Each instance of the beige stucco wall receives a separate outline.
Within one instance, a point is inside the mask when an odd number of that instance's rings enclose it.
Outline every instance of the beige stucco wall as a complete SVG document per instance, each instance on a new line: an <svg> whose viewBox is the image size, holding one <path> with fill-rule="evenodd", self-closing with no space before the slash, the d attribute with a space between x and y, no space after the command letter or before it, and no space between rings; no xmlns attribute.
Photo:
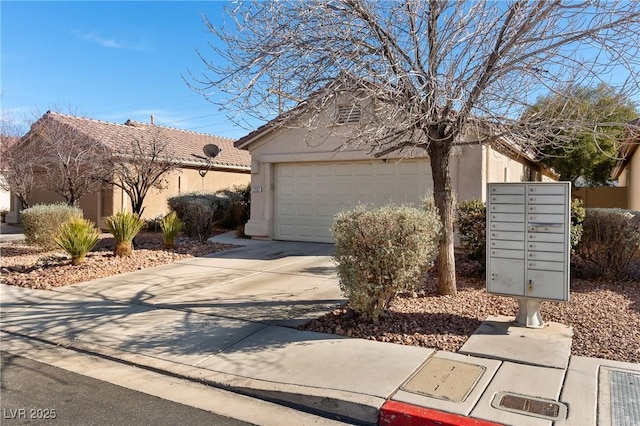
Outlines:
<svg viewBox="0 0 640 426"><path fill-rule="evenodd" d="M628 208L633 210L640 211L640 149L636 149L632 158L627 167L626 176L627 195L628 203Z"/></svg>
<svg viewBox="0 0 640 426"><path fill-rule="evenodd" d="M152 189L145 198L143 215L143 219L151 219L166 214L169 210L167 204L167 199L172 196L194 192L213 192L221 189L230 188L236 185L247 185L250 181L249 171L235 170L210 170L202 178L197 169L182 169L168 175L168 186L162 191ZM84 217L90 219L102 229L106 229L105 218L119 211L131 211L131 203L129 197L119 188L104 187L102 191L85 195L80 201L80 207L83 211ZM31 205L64 202L63 198L51 191L35 190L30 200Z"/></svg>
<svg viewBox="0 0 640 426"><path fill-rule="evenodd" d="M100 193L91 193L84 196L80 199L79 206L83 211L83 216L97 224L99 224L100 218L100 205L98 201L100 197ZM41 189L37 189L33 191L29 201L31 206L39 204L46 204L63 203L65 202L64 198L51 191L45 191Z"/></svg>
<svg viewBox="0 0 640 426"><path fill-rule="evenodd" d="M155 189L151 190L145 199L142 218L149 219L164 215L170 211L167 204L167 199L174 196L195 192L214 192L221 189L230 188L236 185L247 185L250 181L250 176L249 171L240 172L236 171L214 170L208 171L204 177L201 177L197 169L184 169L168 174L166 188L160 191ZM131 206L129 198L124 194L123 199L127 210L131 210Z"/></svg>
<svg viewBox="0 0 640 426"><path fill-rule="evenodd" d="M245 228L246 233L256 238L273 238L274 190L274 168L277 163L340 161L354 161L371 160L372 156L364 150L343 147L344 138L337 134L321 129L312 131L300 128L284 128L271 131L259 136L249 146L252 159L252 172L251 176L252 198L250 219ZM450 160L450 168L453 188L459 202L478 198L485 200L486 182L519 182L525 180L526 168L522 164L503 155L488 147L477 145L455 147L454 154ZM424 150L416 150L408 157L429 160ZM387 157L391 159L403 158L396 153ZM349 129L345 125L345 133Z"/></svg>
<svg viewBox="0 0 640 426"><path fill-rule="evenodd" d="M151 189L145 198L142 218L151 219L164 215L169 212L167 199L177 195L195 192L214 192L221 189L230 188L236 185L247 185L250 181L249 171L212 170L207 172L205 176L201 177L197 169L182 169L174 172L167 176L167 184L164 190ZM131 202L127 194L119 188L114 188L113 195L113 211L131 211ZM104 217L114 213L104 211Z"/></svg>

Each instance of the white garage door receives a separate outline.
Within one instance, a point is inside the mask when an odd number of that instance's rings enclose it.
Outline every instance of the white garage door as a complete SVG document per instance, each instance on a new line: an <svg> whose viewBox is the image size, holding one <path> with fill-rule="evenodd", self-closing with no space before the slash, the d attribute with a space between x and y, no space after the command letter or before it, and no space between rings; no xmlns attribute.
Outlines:
<svg viewBox="0 0 640 426"><path fill-rule="evenodd" d="M340 211L359 204L373 205L377 206L390 203L419 205L426 191L433 188L433 183L429 163L425 160L411 160L391 161L385 162L380 161L370 162L284 163L275 165L274 239L300 241L332 242L330 229L334 215Z"/></svg>

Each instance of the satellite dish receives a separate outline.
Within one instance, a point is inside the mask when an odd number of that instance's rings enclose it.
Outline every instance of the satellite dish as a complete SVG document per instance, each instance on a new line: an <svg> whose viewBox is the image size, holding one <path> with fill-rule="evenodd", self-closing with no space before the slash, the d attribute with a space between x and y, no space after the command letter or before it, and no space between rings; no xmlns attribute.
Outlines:
<svg viewBox="0 0 640 426"><path fill-rule="evenodd" d="M213 144L208 144L203 147L203 151L206 156L211 159L217 156L221 151L221 150L217 145Z"/></svg>

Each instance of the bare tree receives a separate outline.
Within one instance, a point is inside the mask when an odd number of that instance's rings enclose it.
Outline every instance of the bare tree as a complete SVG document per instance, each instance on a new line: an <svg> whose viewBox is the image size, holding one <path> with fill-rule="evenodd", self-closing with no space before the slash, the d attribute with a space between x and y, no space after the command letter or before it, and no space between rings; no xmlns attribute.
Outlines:
<svg viewBox="0 0 640 426"><path fill-rule="evenodd" d="M595 123L573 117L550 120L543 114L523 114L539 95L570 93L570 86L594 86L602 80L631 98L638 93L640 61L640 1L484 1L402 0L381 2L373 0L287 0L233 3L227 10L233 25L216 27L204 17L208 29L224 43L211 43L214 60L199 52L208 70L191 76L191 85L222 106L263 119L273 118L284 100L293 110L280 123L307 128L312 134L320 122L316 117L339 96L351 96L354 104L373 105L345 140L346 145L367 147L374 156L424 149L430 158L436 203L445 229L438 256L439 293L456 294L453 221L454 199L448 162L455 144L486 144L507 136L521 150L538 154L546 144L559 144L558 129L596 132L603 126L621 126L625 123ZM310 96L321 89L326 96Z"/></svg>
<svg viewBox="0 0 640 426"><path fill-rule="evenodd" d="M177 169L179 165L173 160L173 156L169 149L168 141L161 128L149 128L138 136L132 138L129 142L125 142L118 152L113 152L108 158L108 167L111 172L104 180L122 189L130 197L133 212L141 216L144 210L144 201L150 189L165 189L167 182L167 174Z"/></svg>
<svg viewBox="0 0 640 426"><path fill-rule="evenodd" d="M23 133L21 127L11 120L3 118L0 124L0 188L10 192L17 197L20 202L22 209L30 208L29 199L34 188L34 172L38 159L37 153L31 146L27 147L17 147Z"/></svg>
<svg viewBox="0 0 640 426"><path fill-rule="evenodd" d="M40 187L53 191L64 198L67 204L76 205L82 197L90 193L96 192L100 189L105 168L105 147L90 136L66 122L65 117L48 111L44 116L33 124L30 131L20 143L20 149L28 149L38 152L37 171L42 177Z"/></svg>

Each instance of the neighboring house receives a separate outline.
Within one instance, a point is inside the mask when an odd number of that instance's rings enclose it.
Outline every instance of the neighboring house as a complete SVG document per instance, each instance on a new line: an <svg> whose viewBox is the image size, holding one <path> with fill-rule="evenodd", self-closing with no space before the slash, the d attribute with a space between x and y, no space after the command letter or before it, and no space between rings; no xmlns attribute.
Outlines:
<svg viewBox="0 0 640 426"><path fill-rule="evenodd" d="M161 191L152 189L145 198L143 215L145 219L155 218L168 212L167 199L173 196L193 192L210 192L238 185L247 185L250 180L250 157L248 153L235 148L231 139L211 135L128 120L125 124L121 124L48 112L38 120L53 120L58 124L66 125L71 131L80 133L91 138L96 144L102 144L108 149L117 151L119 147L130 146L131 138L140 138L159 131L163 140L167 140L167 151L173 160L178 162L179 168L167 175L168 181L167 187ZM105 184L99 193L88 194L79 201L85 217L93 221L101 227L105 227L104 219L117 212L131 210L130 198L120 188ZM30 205L59 202L64 200L54 192L35 189L30 201ZM221 149L220 153L208 163L203 152L203 146L214 143ZM27 141L36 125L35 122L31 131L22 139Z"/></svg>
<svg viewBox="0 0 640 426"><path fill-rule="evenodd" d="M251 171L252 197L250 219L245 228L245 233L255 238L299 241L332 242L330 229L334 215L340 211L360 203L374 205L389 203L409 203L419 205L424 194L433 188L430 165L425 151L417 150L409 157L392 154L377 159L363 149L344 148L344 139L335 133L318 129L311 132L307 129L283 124L284 114L235 142L237 148L251 152ZM490 146L468 145L456 147L454 157L450 161L450 169L457 200L486 199L486 183L491 182L517 182L533 180L551 180L554 175L533 161L533 156L521 152L506 140L499 140ZM336 116L347 110L353 111L353 107L338 107L326 113Z"/></svg>
<svg viewBox="0 0 640 426"><path fill-rule="evenodd" d="M640 156L638 147L640 144L640 117L630 122L625 137L618 154L619 159L613 169L612 174L612 179L618 180L619 186L626 188L627 194L627 208L633 210L640 211Z"/></svg>
<svg viewBox="0 0 640 426"><path fill-rule="evenodd" d="M9 191L3 188L5 180L3 176L0 176L0 214L2 214L1 218L4 222L13 223L17 222L17 206L19 202L15 196ZM10 136L0 135L2 142L0 145L0 149L5 149L12 146L19 141L19 138ZM1 151L0 155L2 155Z"/></svg>

